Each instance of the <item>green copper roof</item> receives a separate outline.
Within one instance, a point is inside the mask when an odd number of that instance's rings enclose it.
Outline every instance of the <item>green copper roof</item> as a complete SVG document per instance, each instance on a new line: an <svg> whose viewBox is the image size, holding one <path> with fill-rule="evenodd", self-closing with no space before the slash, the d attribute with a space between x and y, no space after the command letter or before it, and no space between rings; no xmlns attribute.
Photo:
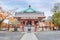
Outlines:
<svg viewBox="0 0 60 40"><path fill-rule="evenodd" d="M21 12L37 12L37 11L31 8L31 5L29 5L29 8Z"/></svg>

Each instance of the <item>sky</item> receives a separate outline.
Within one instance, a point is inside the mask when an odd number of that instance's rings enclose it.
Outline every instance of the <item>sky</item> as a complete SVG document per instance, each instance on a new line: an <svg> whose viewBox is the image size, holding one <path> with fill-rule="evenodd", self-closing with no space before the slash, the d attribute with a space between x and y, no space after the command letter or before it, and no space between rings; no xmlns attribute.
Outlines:
<svg viewBox="0 0 60 40"><path fill-rule="evenodd" d="M40 11L45 13L45 16L49 17L48 16L51 16L52 15L51 9L52 9L55 3L60 3L60 0L0 0L0 6L3 7L4 10L12 10L12 9L17 9L16 11L21 11L24 10L28 8L28 5L31 5L32 8L35 10ZM18 8L18 9L17 9Z"/></svg>

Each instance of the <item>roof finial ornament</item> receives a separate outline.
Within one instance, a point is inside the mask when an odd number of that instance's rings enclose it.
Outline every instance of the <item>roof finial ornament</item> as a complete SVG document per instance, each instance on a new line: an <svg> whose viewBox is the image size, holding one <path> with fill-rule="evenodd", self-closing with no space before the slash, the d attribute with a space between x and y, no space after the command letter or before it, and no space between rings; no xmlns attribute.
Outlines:
<svg viewBox="0 0 60 40"><path fill-rule="evenodd" d="M29 5L29 9L31 6L32 5Z"/></svg>

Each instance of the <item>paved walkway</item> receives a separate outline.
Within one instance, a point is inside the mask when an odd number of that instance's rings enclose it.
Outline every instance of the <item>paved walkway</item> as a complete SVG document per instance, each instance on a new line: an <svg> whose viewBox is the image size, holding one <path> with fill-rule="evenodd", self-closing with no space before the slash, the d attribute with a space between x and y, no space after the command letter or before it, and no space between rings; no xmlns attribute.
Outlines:
<svg viewBox="0 0 60 40"><path fill-rule="evenodd" d="M23 40L38 40L34 33L25 33L25 35L20 39Z"/></svg>

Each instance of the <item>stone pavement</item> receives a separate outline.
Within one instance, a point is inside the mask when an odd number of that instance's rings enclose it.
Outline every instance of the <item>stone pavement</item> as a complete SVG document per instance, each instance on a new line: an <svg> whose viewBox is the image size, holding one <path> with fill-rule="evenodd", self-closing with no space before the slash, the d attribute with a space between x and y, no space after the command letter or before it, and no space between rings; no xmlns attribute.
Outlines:
<svg viewBox="0 0 60 40"><path fill-rule="evenodd" d="M25 33L25 35L20 39L23 40L60 40L60 31L39 31L41 32L37 32L33 33L35 32L29 33Z"/></svg>
<svg viewBox="0 0 60 40"><path fill-rule="evenodd" d="M0 31L0 40L60 40L60 31L46 31L34 32L36 33L32 32L6 32Z"/></svg>
<svg viewBox="0 0 60 40"><path fill-rule="evenodd" d="M20 39L23 40L38 40L34 33L25 33L25 35Z"/></svg>
<svg viewBox="0 0 60 40"><path fill-rule="evenodd" d="M42 31L44 32L39 32L35 33L35 34L38 39L39 40L60 40L60 31L44 31L46 32Z"/></svg>

